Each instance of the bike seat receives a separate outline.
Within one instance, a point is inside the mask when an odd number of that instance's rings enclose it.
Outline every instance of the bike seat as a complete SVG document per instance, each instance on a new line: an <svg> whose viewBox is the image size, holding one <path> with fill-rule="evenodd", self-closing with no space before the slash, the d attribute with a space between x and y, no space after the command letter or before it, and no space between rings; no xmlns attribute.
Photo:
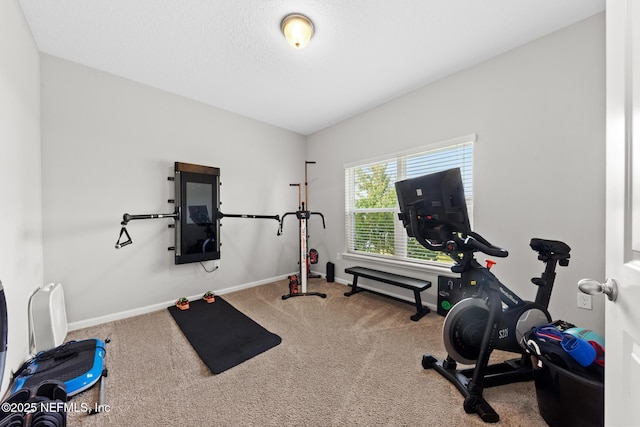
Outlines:
<svg viewBox="0 0 640 427"><path fill-rule="evenodd" d="M571 257L569 253L571 249L566 243L559 241L555 240L551 240L536 238L532 238L530 242L530 247L539 253L539 259L554 257L553 258L566 260Z"/></svg>

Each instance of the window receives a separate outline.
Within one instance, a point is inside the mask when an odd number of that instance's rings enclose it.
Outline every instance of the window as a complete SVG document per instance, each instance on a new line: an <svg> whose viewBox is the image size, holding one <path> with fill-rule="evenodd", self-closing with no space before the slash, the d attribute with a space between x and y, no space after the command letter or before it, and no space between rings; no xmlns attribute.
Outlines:
<svg viewBox="0 0 640 427"><path fill-rule="evenodd" d="M473 215L472 188L473 145L476 135L469 135L418 149L363 163L345 165L345 225L347 253L414 262L452 264L451 259L443 254L427 250L414 239L408 237L397 215L399 211L394 182L457 167L461 168L468 211L471 219Z"/></svg>

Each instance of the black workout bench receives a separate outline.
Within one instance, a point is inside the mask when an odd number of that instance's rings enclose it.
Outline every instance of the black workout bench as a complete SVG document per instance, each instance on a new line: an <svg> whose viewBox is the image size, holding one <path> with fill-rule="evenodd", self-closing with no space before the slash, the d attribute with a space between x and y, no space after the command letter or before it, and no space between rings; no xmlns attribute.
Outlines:
<svg viewBox="0 0 640 427"><path fill-rule="evenodd" d="M410 316L410 320L417 321L429 312L429 308L423 306L420 293L421 292L431 287L431 282L426 280L422 280L414 278L357 266L344 269L346 274L353 274L352 290L344 294L347 297L362 291L366 291L394 299L403 302L412 304L411 302L368 289L358 287L357 283L359 277L365 278L404 288L413 290L415 298L415 305L417 310L416 314Z"/></svg>

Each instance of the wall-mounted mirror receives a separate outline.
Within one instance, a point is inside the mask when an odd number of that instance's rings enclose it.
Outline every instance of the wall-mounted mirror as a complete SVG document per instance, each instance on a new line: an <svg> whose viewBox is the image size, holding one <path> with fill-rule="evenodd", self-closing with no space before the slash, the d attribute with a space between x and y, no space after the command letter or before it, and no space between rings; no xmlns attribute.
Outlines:
<svg viewBox="0 0 640 427"><path fill-rule="evenodd" d="M175 162L175 196L179 211L179 218L176 222L176 234L175 263L179 264L220 259L220 249L219 236L220 230L218 218L219 208L219 188L220 170L216 168L185 163Z"/></svg>

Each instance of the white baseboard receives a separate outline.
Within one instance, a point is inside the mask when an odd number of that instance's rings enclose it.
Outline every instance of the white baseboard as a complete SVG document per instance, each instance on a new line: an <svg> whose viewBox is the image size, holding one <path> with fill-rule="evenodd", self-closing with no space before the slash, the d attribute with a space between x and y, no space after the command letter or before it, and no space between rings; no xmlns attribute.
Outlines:
<svg viewBox="0 0 640 427"><path fill-rule="evenodd" d="M74 322L68 323L68 331L73 331L114 321L149 313L167 308L175 303L175 299L150 305L134 309ZM285 279L290 275L296 273L292 273L270 278L254 282L243 284L215 291L217 295L222 295L266 284ZM410 302L414 302L411 298L391 292L387 292L368 286L359 285L357 286L386 294ZM335 282L347 286L352 285L349 281L335 277ZM189 300L200 299L202 294L194 295L188 297ZM433 311L437 309L435 305L422 302ZM323 273L313 272L310 273L319 275L323 278L327 278Z"/></svg>
<svg viewBox="0 0 640 427"><path fill-rule="evenodd" d="M68 331L73 331L110 322L140 315L145 314L164 309L176 303L175 300L171 300L150 305L134 309L74 322L68 323ZM223 295L229 293L286 279L288 275L274 277L254 282L234 286L216 291L216 295ZM199 294L186 297L190 300L200 299L203 295Z"/></svg>

